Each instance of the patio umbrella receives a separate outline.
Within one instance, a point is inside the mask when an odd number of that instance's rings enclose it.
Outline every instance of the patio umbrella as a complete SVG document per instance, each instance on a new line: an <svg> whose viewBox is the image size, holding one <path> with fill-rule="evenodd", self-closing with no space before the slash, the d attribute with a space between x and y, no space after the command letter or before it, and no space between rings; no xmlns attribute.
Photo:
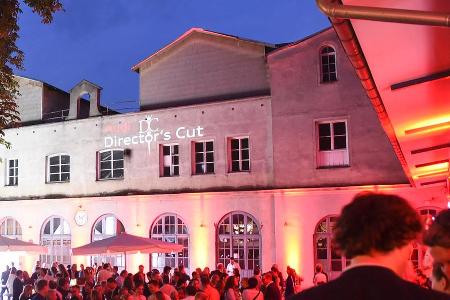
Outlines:
<svg viewBox="0 0 450 300"><path fill-rule="evenodd" d="M19 251L30 252L34 253L43 254L47 253L48 249L46 247L32 243L23 241L16 239L12 239L2 236L0 236L0 252L11 251Z"/></svg>
<svg viewBox="0 0 450 300"><path fill-rule="evenodd" d="M183 249L183 245L176 244L153 239L131 235L126 233L122 233L115 236L101 240L92 242L83 246L72 249L72 255L93 255L115 253L130 253L130 254L139 252L144 253L165 253L178 252Z"/></svg>

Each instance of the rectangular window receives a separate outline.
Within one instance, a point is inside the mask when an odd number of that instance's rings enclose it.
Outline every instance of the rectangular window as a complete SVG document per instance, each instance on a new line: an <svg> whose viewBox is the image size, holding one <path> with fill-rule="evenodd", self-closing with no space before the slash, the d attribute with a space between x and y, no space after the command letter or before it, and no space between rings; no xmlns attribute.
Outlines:
<svg viewBox="0 0 450 300"><path fill-rule="evenodd" d="M249 137L243 137L241 138L230 138L229 141L229 172L250 172L250 162Z"/></svg>
<svg viewBox="0 0 450 300"><path fill-rule="evenodd" d="M56 154L58 155L49 156L47 162L48 164L47 175L48 173L47 182L70 182L70 156L63 154Z"/></svg>
<svg viewBox="0 0 450 300"><path fill-rule="evenodd" d="M347 132L347 122L341 120L335 121L321 122L317 124L318 142L318 153L317 157L318 167L333 167L348 166L349 164Z"/></svg>
<svg viewBox="0 0 450 300"><path fill-rule="evenodd" d="M10 159L12 160L8 160L7 167L7 180L6 185L11 186L17 186L18 184L18 159Z"/></svg>
<svg viewBox="0 0 450 300"><path fill-rule="evenodd" d="M160 176L165 177L179 176L179 145L173 144L175 145L160 145Z"/></svg>
<svg viewBox="0 0 450 300"><path fill-rule="evenodd" d="M205 141L201 142L193 142L194 149L193 150L195 164L194 169L194 174L209 174L214 173L214 148L213 141Z"/></svg>
<svg viewBox="0 0 450 300"><path fill-rule="evenodd" d="M124 177L124 150L106 150L98 153L98 180L116 179L120 179Z"/></svg>

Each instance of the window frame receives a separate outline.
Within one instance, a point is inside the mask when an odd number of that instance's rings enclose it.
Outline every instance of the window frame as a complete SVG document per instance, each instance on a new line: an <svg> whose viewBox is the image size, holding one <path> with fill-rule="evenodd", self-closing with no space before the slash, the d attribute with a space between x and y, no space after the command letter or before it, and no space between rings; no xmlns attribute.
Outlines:
<svg viewBox="0 0 450 300"><path fill-rule="evenodd" d="M7 216L0 221L0 235L12 239L22 240L22 234L23 236L22 228L19 222L15 218L8 216ZM8 221L12 221L12 229L13 233L11 234L8 233Z"/></svg>
<svg viewBox="0 0 450 300"><path fill-rule="evenodd" d="M263 259L263 249L262 244L263 236L261 222L253 215L243 211L231 211L224 215L215 226L216 232L215 236L216 240L216 247L215 251L216 255L216 263L223 263L226 267L230 256L233 256L240 265L242 277L249 277L253 276L253 270L257 267L261 268ZM241 230L238 223L234 223L234 219L235 215L238 219L243 216L243 233L236 233L235 230ZM249 229L248 225L252 223L256 228L256 233L248 233ZM239 259L234 256L236 249L239 255L239 250L243 250L243 258ZM236 248L235 242L240 240L244 241L241 247L240 245ZM251 239L253 242L257 241L256 247L249 242ZM258 252L258 259L254 258L256 249ZM254 257L249 257L251 252ZM251 263L254 268L249 268ZM224 257L220 257L222 253ZM243 265L239 260L243 261ZM229 232L226 231L228 228Z"/></svg>
<svg viewBox="0 0 450 300"><path fill-rule="evenodd" d="M71 172L71 156L67 153L56 153L54 154L48 155L46 158L46 183L68 183L70 182ZM59 164L57 165L50 165L50 159L54 157L58 157L59 155ZM52 166L58 166L59 168L59 173L51 173L50 168ZM69 163L67 164L62 164L62 156L68 156L69 158ZM56 174L59 175L60 180L54 181L50 179L52 174ZM62 174L64 173L68 173L69 175L68 180L61 180ZM69 172L62 172L62 167L63 165L67 166L68 164L69 168Z"/></svg>
<svg viewBox="0 0 450 300"><path fill-rule="evenodd" d="M119 234L127 232L125 226L122 221L118 219L116 215L111 213L107 213L100 216L96 219L92 226L91 231L91 242L98 241L116 236ZM126 261L125 263L126 257L125 253L109 253L103 254L94 255L90 256L91 265L94 265L95 262L107 262L112 265L116 265L119 267L119 271L125 269ZM107 224L106 223L108 218L113 218L114 224L114 233L110 234L106 232L107 228ZM96 234L96 227L100 222L102 230L101 234Z"/></svg>
<svg viewBox="0 0 450 300"><path fill-rule="evenodd" d="M313 238L314 260L314 267L317 263L321 263L323 267L324 272L326 272L328 276L328 280L336 279L345 269L350 263L350 259L341 254L339 258L333 258L333 249L337 250L333 245L332 241L333 237L333 226L336 222L339 215L335 214L331 214L319 219L314 228ZM318 249L326 249L327 258L323 259L318 257ZM340 262L341 266L341 270L337 271L333 270L333 262ZM319 239L326 239L326 246L319 248L317 246ZM318 228L324 221L326 224L326 231L319 231Z"/></svg>
<svg viewBox="0 0 450 300"><path fill-rule="evenodd" d="M6 169L5 172L6 174L5 179L5 186L18 186L18 169L19 171L18 162L18 158L14 158L10 159L7 159ZM10 162L13 161L15 162L13 167L10 167ZM9 173L12 168L14 174L11 176ZM10 180L13 179L13 184L10 184Z"/></svg>
<svg viewBox="0 0 450 300"><path fill-rule="evenodd" d="M325 152L340 151L349 150L348 131L348 120L346 119L333 119L331 120L325 120L317 121L315 122L316 126L315 125L316 129L317 152ZM334 139L336 135L334 133L334 126L331 126L336 123L344 123L345 125L345 134L346 146L345 148L335 149L335 143ZM329 150L320 150L320 135L319 126L322 124L330 124L330 140L331 138L330 145L331 149ZM343 135L339 135L337 136L341 136Z"/></svg>
<svg viewBox="0 0 450 300"><path fill-rule="evenodd" d="M150 264L151 268L157 268L161 273L164 266L153 265L153 255L157 262L161 255L166 266L166 258L170 255L175 255L171 258L175 259L175 266L171 267L178 267L180 259L182 260L187 259L187 265L183 264L187 271L190 270L191 264L191 241L189 229L187 224L181 216L175 213L165 213L156 217L150 227L149 233L149 237L153 239L161 240L166 241L167 238L175 238L175 243L179 244L179 239L187 240L187 256L179 256L180 253L183 253L184 249L180 252L168 253L156 253L150 254ZM175 229L175 233L166 232L165 230L166 226L165 217L175 217L175 224L174 222ZM161 233L158 229L156 233L152 233L157 226L161 226ZM185 233L179 231L179 226L184 227ZM159 225L159 220L161 222ZM181 221L181 224L178 222Z"/></svg>
<svg viewBox="0 0 450 300"><path fill-rule="evenodd" d="M120 180L124 180L125 176L125 150L120 148L115 148L113 149L106 149L97 151L96 157L97 165L96 170L97 168L97 181ZM101 172L103 171L101 168L101 154L107 152L111 152L111 169L107 169L107 170L111 170L112 177L110 178L101 178ZM113 155L114 151L121 151L122 153L123 168L117 168L117 170L122 170L122 176L120 177L114 177L114 170L113 163L114 161L118 161L120 160L115 160L113 159Z"/></svg>
<svg viewBox="0 0 450 300"><path fill-rule="evenodd" d="M212 139L207 139L209 140L192 141L191 146L191 166L192 170L191 174L194 175L212 175L216 173L216 165L215 160L216 162L215 151L216 153L215 146L215 141ZM203 145L203 151L197 153L203 153L203 160L201 164L205 164L204 172L199 173L195 172L197 171L196 166L200 163L197 163L196 158L196 144L198 143L202 143ZM213 154L213 159L212 163L213 167L213 172L207 172L207 165L208 163L206 158L207 154L212 152ZM211 151L207 151L206 148L206 143L209 143L207 142L212 142L213 150Z"/></svg>
<svg viewBox="0 0 450 300"><path fill-rule="evenodd" d="M177 143L170 143L168 144L160 144L159 146L160 172L160 177L179 177L180 175L180 145ZM170 166L165 166L164 164L164 157L167 155L164 155L164 147L169 147L170 165ZM164 175L164 169L165 167L169 167L170 169L170 175ZM178 147L178 153L176 154L173 153L173 149L174 145ZM173 161L173 157L178 157L178 164L174 164ZM173 174L175 173L175 168L178 167L178 173L177 175Z"/></svg>
<svg viewBox="0 0 450 300"><path fill-rule="evenodd" d="M40 233L40 245L44 246L49 248L48 254L40 254L40 261L51 264L54 260L64 264L71 264L72 258L71 252L72 240L72 230L68 221L64 217L56 215L52 215L43 221L42 227ZM54 219L60 219L60 224L62 227L63 232L58 234L53 233L55 232L54 224ZM50 233L46 235L45 230L46 226L50 221L49 227ZM68 256L64 255L63 250L67 250ZM68 229L68 233L65 233L64 229L65 227ZM64 257L68 257L68 261L63 261ZM51 243L44 245L44 240ZM52 242L57 241L57 244Z"/></svg>
<svg viewBox="0 0 450 300"><path fill-rule="evenodd" d="M251 171L251 152L250 139L248 135L246 136L236 136L228 137L227 139L228 169L228 173L250 173ZM232 142L234 140L238 140L239 144L239 148L237 150L239 154L239 158L238 160L233 160L232 153L233 155ZM244 150L248 150L248 159L243 160L242 155L242 151ZM247 139L248 148L242 148L242 141L243 139ZM233 170L233 162L237 162L236 161L239 163L239 170ZM243 170L243 163L244 161L248 161L248 170Z"/></svg>
<svg viewBox="0 0 450 300"><path fill-rule="evenodd" d="M319 67L320 81L318 81L322 84L328 84L333 83L338 81L337 58L337 52L336 47L330 44L325 44L320 47L318 54L319 54ZM323 70L324 66L322 59L323 57L327 57L327 64L328 70L327 74L328 80L323 80L325 74ZM329 57L333 55L334 57L334 64L335 72L330 72L329 68L330 66ZM325 53L323 53L324 49L327 49L325 48L329 48L333 49L333 52ZM330 77L332 73L336 74L335 75L335 79L331 81Z"/></svg>

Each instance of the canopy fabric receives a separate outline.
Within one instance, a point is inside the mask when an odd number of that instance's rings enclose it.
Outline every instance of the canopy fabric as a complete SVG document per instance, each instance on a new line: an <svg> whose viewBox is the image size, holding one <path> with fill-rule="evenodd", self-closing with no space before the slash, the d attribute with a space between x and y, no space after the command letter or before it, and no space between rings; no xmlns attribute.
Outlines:
<svg viewBox="0 0 450 300"><path fill-rule="evenodd" d="M16 239L12 239L2 236L0 236L0 252L9 251L20 251L36 253L41 254L46 254L48 250L46 247L32 243Z"/></svg>
<svg viewBox="0 0 450 300"><path fill-rule="evenodd" d="M169 253L182 251L183 245L176 244L157 240L143 237L136 236L124 233L112 237L97 241L72 249L72 255L93 255L115 253L130 253L130 254L139 252L144 253Z"/></svg>

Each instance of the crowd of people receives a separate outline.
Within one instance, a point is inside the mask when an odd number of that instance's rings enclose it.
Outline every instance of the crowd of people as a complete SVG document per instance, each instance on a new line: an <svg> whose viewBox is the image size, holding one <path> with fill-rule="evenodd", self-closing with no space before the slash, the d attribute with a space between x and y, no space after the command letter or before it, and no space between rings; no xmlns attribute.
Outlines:
<svg viewBox="0 0 450 300"><path fill-rule="evenodd" d="M403 199L394 195L364 194L358 196L344 208L334 230L334 242L343 254L351 258L351 264L337 279L329 281L328 276L320 264L316 264L313 282L316 287L302 291L300 287L303 279L288 265L285 278L275 263L269 272L262 273L257 267L251 278L241 278L239 265L232 257L226 267L220 262L212 272L207 266L203 269L197 268L190 275L182 265L173 269L167 265L161 272L157 269L146 272L142 264L136 273L131 273L106 263L101 266L88 267L73 265L65 266L54 262L50 269L42 267L38 262L31 276L25 271L7 267L1 277L2 281L1 300L5 297L9 300L162 300L189 299L236 300L326 299L450 299L450 210L442 211L425 235L424 243L430 247L434 262L430 284L422 282L414 284L401 278L405 271L412 248L411 244L422 233L423 226L419 217L413 208Z"/></svg>

